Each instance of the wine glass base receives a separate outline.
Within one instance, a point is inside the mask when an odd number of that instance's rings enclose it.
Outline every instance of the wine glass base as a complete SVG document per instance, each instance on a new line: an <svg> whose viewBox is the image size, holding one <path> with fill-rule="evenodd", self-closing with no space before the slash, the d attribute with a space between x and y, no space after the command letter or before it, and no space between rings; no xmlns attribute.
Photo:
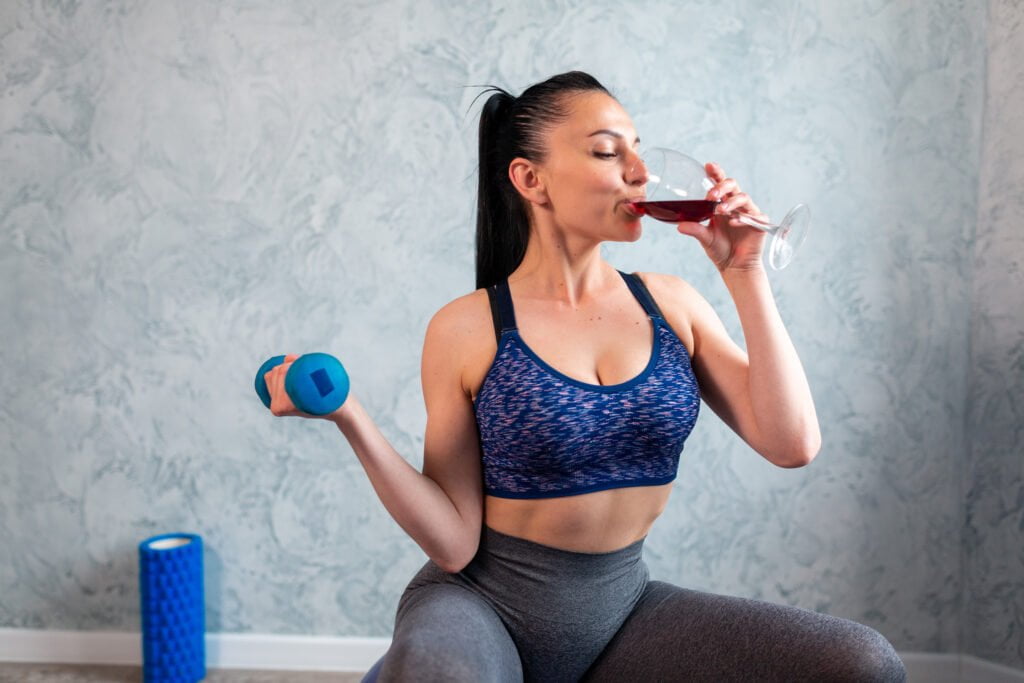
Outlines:
<svg viewBox="0 0 1024 683"><path fill-rule="evenodd" d="M776 270L780 270L786 267L792 260L793 256L803 242L807 235L810 223L810 210L806 204L797 204L786 215L775 232L769 248L769 265Z"/></svg>

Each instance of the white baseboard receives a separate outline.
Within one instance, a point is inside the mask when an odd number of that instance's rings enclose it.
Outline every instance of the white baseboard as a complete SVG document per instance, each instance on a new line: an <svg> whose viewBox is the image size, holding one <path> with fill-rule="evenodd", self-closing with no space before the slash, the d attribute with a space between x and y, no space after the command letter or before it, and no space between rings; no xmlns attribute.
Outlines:
<svg viewBox="0 0 1024 683"><path fill-rule="evenodd" d="M908 683L1024 683L1024 671L1003 666L968 655L907 652L898 652L908 672Z"/></svg>
<svg viewBox="0 0 1024 683"><path fill-rule="evenodd" d="M349 672L362 672L368 670L390 645L390 638L373 638L225 633L206 633L206 667L214 669L312 670ZM141 634L128 632L39 630L0 628L0 662L27 662L130 665L142 666Z"/></svg>
<svg viewBox="0 0 1024 683"><path fill-rule="evenodd" d="M362 672L367 670L390 646L390 638L373 638L223 633L207 633L206 638L206 664L209 669L309 670L345 672ZM141 666L141 634L128 632L39 630L0 628L0 662L26 662L124 665ZM998 665L969 655L900 652L908 672L908 683L1024 683L1024 671Z"/></svg>
<svg viewBox="0 0 1024 683"><path fill-rule="evenodd" d="M1019 683L1024 682L1024 671L997 664L968 655L964 655L961 659L961 683L970 683L974 681L981 683Z"/></svg>
<svg viewBox="0 0 1024 683"><path fill-rule="evenodd" d="M957 654L924 653L914 652L898 652L900 657L904 663L908 674L907 683L961 683L960 670L962 659L961 655Z"/></svg>

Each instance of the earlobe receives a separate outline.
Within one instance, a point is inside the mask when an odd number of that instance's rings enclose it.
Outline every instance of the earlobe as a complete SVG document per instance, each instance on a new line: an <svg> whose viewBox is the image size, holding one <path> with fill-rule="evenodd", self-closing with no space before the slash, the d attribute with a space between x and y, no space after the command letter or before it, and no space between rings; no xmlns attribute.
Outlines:
<svg viewBox="0 0 1024 683"><path fill-rule="evenodd" d="M509 177L513 185L524 198L534 204L543 205L547 203L548 199L544 182L540 177L533 163L523 158L516 158L509 165Z"/></svg>

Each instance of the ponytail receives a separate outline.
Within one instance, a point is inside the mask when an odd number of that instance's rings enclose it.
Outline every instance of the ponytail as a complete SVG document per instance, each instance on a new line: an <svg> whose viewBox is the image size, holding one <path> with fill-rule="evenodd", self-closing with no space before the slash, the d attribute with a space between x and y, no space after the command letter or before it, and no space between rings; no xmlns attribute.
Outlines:
<svg viewBox="0 0 1024 683"><path fill-rule="evenodd" d="M479 126L479 169L476 238L476 289L488 287L504 279L516 269L525 255L530 235L530 216L526 200L520 196L508 176L510 162L519 156L540 163L546 156L542 135L548 127L568 117L566 95L588 91L599 91L611 95L595 78L582 72L574 71L552 77L527 89L517 98L501 88L489 86L482 93L493 92L482 107Z"/></svg>
<svg viewBox="0 0 1024 683"><path fill-rule="evenodd" d="M494 93L487 99L481 112L479 127L479 172L477 206L476 247L476 288L488 287L509 274L519 265L525 253L529 235L529 220L525 206L508 177L509 153L510 112L517 98L500 88L492 87Z"/></svg>

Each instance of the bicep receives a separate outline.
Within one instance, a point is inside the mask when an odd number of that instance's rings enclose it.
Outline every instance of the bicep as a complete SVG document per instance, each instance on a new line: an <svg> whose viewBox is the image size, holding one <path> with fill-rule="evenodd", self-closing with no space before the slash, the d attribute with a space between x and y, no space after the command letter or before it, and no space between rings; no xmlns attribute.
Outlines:
<svg viewBox="0 0 1024 683"><path fill-rule="evenodd" d="M425 338L421 369L422 385L427 415L424 445L423 474L434 480L452 501L464 523L465 542L473 544L478 539L482 522L483 506L482 478L479 440L472 403L462 388L462 354L460 350L460 331L457 318L443 308L430 320Z"/></svg>

